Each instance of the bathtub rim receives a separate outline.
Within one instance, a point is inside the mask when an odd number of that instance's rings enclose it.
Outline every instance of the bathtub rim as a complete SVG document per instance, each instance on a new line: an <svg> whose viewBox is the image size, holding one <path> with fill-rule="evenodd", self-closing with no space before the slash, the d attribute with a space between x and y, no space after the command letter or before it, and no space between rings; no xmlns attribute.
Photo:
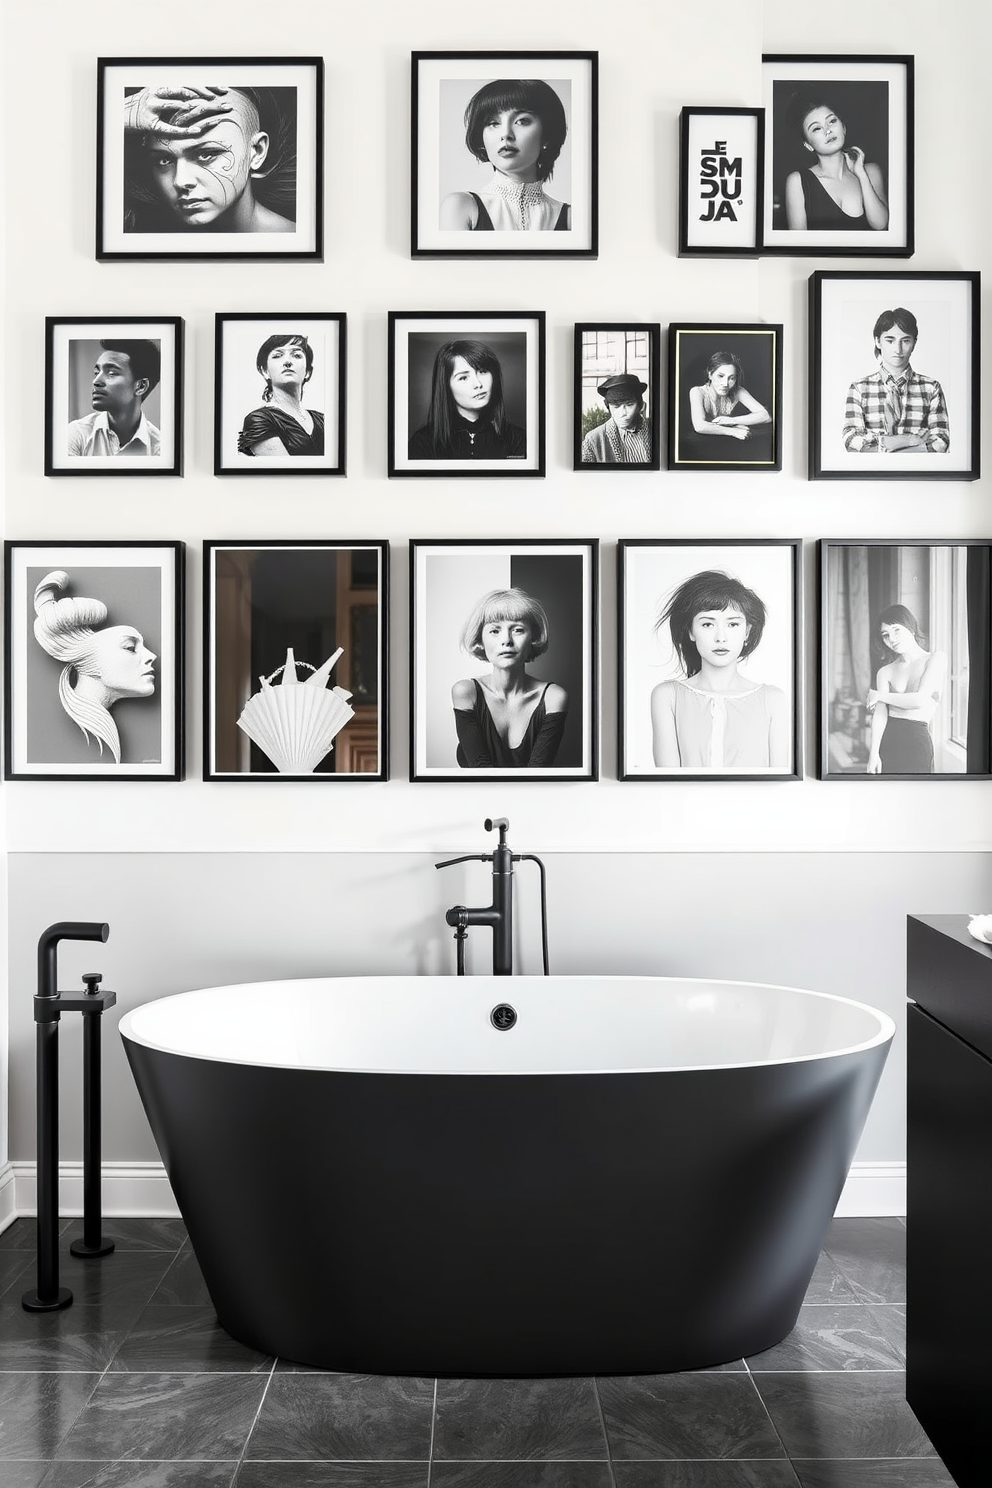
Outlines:
<svg viewBox="0 0 992 1488"><path fill-rule="evenodd" d="M515 977L475 976L465 979L474 990L487 986L496 1003L511 1001L513 983L539 984L547 980L557 983L613 982L631 984L655 983L784 992L855 1008L877 1020L877 1032L860 1042L831 1049L767 1059L702 1064L589 1066L563 1069L407 1069L266 1059L235 1058L216 1051L205 1053L179 1049L134 1033L131 1019L159 1003L201 998L211 993L233 993L241 990L318 984L372 981L391 984L431 981L455 982L457 978L375 973L362 975L273 978L195 988L146 1001L124 1013L117 1025L121 1038L153 1051L179 1058L252 1068L349 1075L469 1078L521 1078L708 1073L775 1067L848 1057L893 1042L897 1029L895 1022L885 1011L854 998L789 985L721 978L664 977L647 974L589 974Z"/></svg>

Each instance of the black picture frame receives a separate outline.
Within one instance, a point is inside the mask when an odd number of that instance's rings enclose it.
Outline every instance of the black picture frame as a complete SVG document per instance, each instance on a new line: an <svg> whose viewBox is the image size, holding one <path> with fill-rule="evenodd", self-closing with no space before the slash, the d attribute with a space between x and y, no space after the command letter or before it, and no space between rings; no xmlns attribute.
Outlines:
<svg viewBox="0 0 992 1488"><path fill-rule="evenodd" d="M802 542L797 539L650 539L620 539L617 551L618 617L618 772L620 781L679 780L790 780L802 778ZM719 625L729 616L732 627L726 636L710 631L716 643L708 667L691 633L696 617L714 612ZM725 677L729 667L749 663L751 652L758 652L753 677L738 676L745 689L701 689L690 677ZM672 640L674 621L682 654Z"/></svg>
<svg viewBox="0 0 992 1488"><path fill-rule="evenodd" d="M678 257L756 257L760 251L764 209L765 109L715 106L683 106L680 115Z"/></svg>
<svg viewBox="0 0 992 1488"><path fill-rule="evenodd" d="M594 51L420 51L411 54L411 257L459 257L596 258L598 254L598 53ZM466 117L484 88L496 81L524 82L528 85L510 94L539 115L541 152L551 152L550 191L545 194L541 177L529 191L514 190L515 171L504 173L487 157L480 122L473 147L467 144ZM509 182L486 206L495 173ZM500 88L497 100L505 102L508 91Z"/></svg>
<svg viewBox="0 0 992 1488"><path fill-rule="evenodd" d="M388 313L388 477L515 478L545 476L546 431L545 406L545 313L541 311L401 311ZM470 410L471 421L458 414L452 393L437 401L454 432L452 445L444 446L432 427L432 388L436 379L441 391L450 386L453 367L468 375L468 360L453 350L453 343L473 342L469 359L491 378L488 403L481 403L486 391L479 391L480 405L488 410L484 417Z"/></svg>
<svg viewBox="0 0 992 1488"><path fill-rule="evenodd" d="M914 58L910 55L809 55L769 54L762 56L762 85L765 114L765 195L761 244L762 255L880 257L910 257L914 251ZM872 226L865 192L848 179L847 198L860 199L863 211L846 224L844 206L810 172L809 162L819 154L829 176L835 168L833 161L844 150L849 168L853 152L861 151L872 197L871 212L880 219ZM839 118L844 138L823 134L823 126ZM810 108L822 110L820 120L806 122ZM810 142L810 134L824 146L818 152Z"/></svg>
<svg viewBox="0 0 992 1488"><path fill-rule="evenodd" d="M873 273L827 270L814 272L809 279L809 478L873 480L976 480L980 473L980 276L978 272L888 271ZM896 444L908 435L924 442L920 448L887 448L886 424L894 421L886 406L884 344L886 336L911 333L914 323L917 334L910 347L911 362L889 362L901 382L911 371L915 383L899 395L904 408L898 423L915 425L897 432ZM917 340L923 349L917 362Z"/></svg>
<svg viewBox="0 0 992 1488"><path fill-rule="evenodd" d="M410 780L415 781L578 781L598 779L598 539L444 540L410 542ZM538 695L512 759L506 733L494 718L483 688L486 671L513 672L521 658L490 656L481 634L486 614L521 620L531 633L506 645L509 651L523 639L525 675ZM484 654L468 652L467 628ZM530 654L535 637L539 648L537 657Z"/></svg>
<svg viewBox="0 0 992 1488"><path fill-rule="evenodd" d="M323 254L323 58L318 57L117 57L97 59L97 100L96 259L103 261L190 259L322 260ZM159 156L151 160L152 121L183 125L166 93L179 89L198 90L178 106L199 109L217 100L224 108L194 117L194 123L212 120L191 141L211 145L223 168L197 163L196 182L175 184L174 160L190 155L182 137L164 138ZM231 124L224 124L223 112L232 113Z"/></svg>
<svg viewBox="0 0 992 1488"><path fill-rule="evenodd" d="M777 472L782 469L783 325L762 322L729 324L673 323L668 326L668 469L675 471ZM711 363L719 356L722 365L714 368ZM737 430L738 434L724 433L720 430Z"/></svg>
<svg viewBox="0 0 992 1488"><path fill-rule="evenodd" d="M203 543L204 603L203 626L203 773L205 781L304 782L385 781L389 773L389 670L388 665L389 543L382 540L268 540L258 542L209 540ZM296 686L286 680L288 665L295 674Z"/></svg>
<svg viewBox="0 0 992 1488"><path fill-rule="evenodd" d="M5 541L4 778L9 781L178 781L184 778L184 675L185 546L183 542L72 540L51 539Z"/></svg>
<svg viewBox="0 0 992 1488"><path fill-rule="evenodd" d="M574 325L573 410L573 470L621 472L660 469L660 324L654 323L582 322ZM610 411L624 391L618 378L631 378L629 396L625 394L623 406L639 398L643 405L629 431L629 441L621 432L616 418ZM597 390L609 384L610 401ZM632 458L646 452L646 458Z"/></svg>
<svg viewBox="0 0 992 1488"><path fill-rule="evenodd" d="M347 317L343 312L292 312L218 312L215 317L214 473L218 475L341 476L346 474L346 405ZM313 421L312 431L301 427L295 415L273 413L271 378L263 378L258 365L263 350L275 336L285 343L301 337L306 382L301 391L301 405ZM284 448L258 456L240 448L248 442L253 426L260 442L275 438ZM313 451L315 433L321 449Z"/></svg>
<svg viewBox="0 0 992 1488"><path fill-rule="evenodd" d="M987 540L953 538L941 540L819 540L819 674L818 771L820 780L967 780L990 776L990 726L992 691L992 612L990 605L992 547ZM893 704L879 704L877 692L910 698L914 688L925 695L922 705L900 719ZM908 669L905 679L886 673L892 663Z"/></svg>
<svg viewBox="0 0 992 1488"><path fill-rule="evenodd" d="M44 474L57 477L178 476L183 473L183 355L184 321L178 317L48 317L45 322L45 385ZM132 405L139 424L122 448L112 423L131 417ZM101 343L114 343L108 352Z"/></svg>

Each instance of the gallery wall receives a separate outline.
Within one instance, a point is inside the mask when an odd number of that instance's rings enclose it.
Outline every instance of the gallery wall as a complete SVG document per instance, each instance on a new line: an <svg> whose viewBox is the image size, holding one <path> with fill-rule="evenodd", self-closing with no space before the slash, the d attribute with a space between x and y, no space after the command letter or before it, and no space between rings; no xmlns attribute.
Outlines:
<svg viewBox="0 0 992 1488"><path fill-rule="evenodd" d="M659 933L649 913L624 922L625 966L706 975L726 961L721 904L745 903L755 936L747 976L776 980L775 928L786 922L812 925L805 858L822 856L835 887L828 908L843 955L826 972L814 933L795 939L790 978L838 991L840 961L879 969L852 989L902 1019L905 913L989 909L990 782L819 781L816 776L817 629L815 547L817 538L914 540L992 538L987 482L807 481L807 280L815 268L979 270L988 252L968 100L980 95L990 22L978 0L952 0L935 19L922 0L865 9L854 28L787 0L742 0L722 30L708 8L660 0L632 0L614 15L591 0L539 0L517 18L478 12L441 0L381 7L375 24L350 7L299 0L286 49L325 57L324 263L97 263L94 256L96 57L278 52L269 5L174 0L166 36L160 13L129 7L104 20L66 0L45 0L6 19L10 54L45 58L45 130L58 145L27 183L9 172L7 338L18 354L6 367L6 537L16 539L181 540L187 544L187 779L181 783L7 782L2 790L10 900L10 996L23 1001L39 929L96 904L143 963L112 962L116 980L146 987L157 935L180 940L191 897L187 855L251 855L251 880L274 883L282 854L298 856L333 897L360 855L380 854L406 918L427 934L439 901L425 856L485 850L484 817L509 816L517 849L563 856L579 895L561 907L558 935L572 933L576 911L602 924L604 949L628 888L643 876L664 900L685 859L711 854L715 872L692 879L713 900L705 934ZM601 778L597 783L410 783L407 542L449 537L601 540ZM392 544L389 782L205 783L202 778L202 541L384 538ZM615 542L621 538L735 539L802 538L805 776L797 781L618 781ZM677 258L678 116L684 104L759 105L762 52L831 53L914 52L916 59L916 253L912 259L839 261L797 257L709 261ZM428 261L409 256L410 51L492 48L599 50L600 243L598 261ZM783 469L774 474L572 472L572 326L579 321L780 323L784 326ZM389 480L386 475L387 315L390 310L537 310L547 313L547 476L542 480ZM181 478L84 480L43 476L45 315L181 315L185 322L185 473ZM343 310L348 316L348 475L331 481L213 476L214 312ZM242 956L224 948L238 889L218 881L216 940L190 973L224 981L246 973ZM902 1160L901 1049L898 1045L882 1093L872 1159ZM18 1119L13 1161L29 1160L30 1049L19 1010L9 1072ZM28 68L15 68L4 90L10 138L36 116L38 80ZM311 967L276 913L260 975ZM783 855L792 869L770 897L759 892L761 855ZM146 935L134 922L137 895L121 893L123 871L155 900ZM390 911L374 900L356 917L360 935L373 938ZM875 921L870 898L875 881L887 912ZM145 1132L117 1156L148 1153ZM411 971L423 964L415 945L403 943ZM336 924L328 965L342 965ZM844 911L846 883L860 902Z"/></svg>

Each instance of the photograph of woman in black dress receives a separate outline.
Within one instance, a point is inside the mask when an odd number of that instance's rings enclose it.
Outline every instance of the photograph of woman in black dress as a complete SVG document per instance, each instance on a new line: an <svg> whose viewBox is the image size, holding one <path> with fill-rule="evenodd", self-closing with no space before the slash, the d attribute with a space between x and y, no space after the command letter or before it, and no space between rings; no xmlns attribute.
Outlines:
<svg viewBox="0 0 992 1488"><path fill-rule="evenodd" d="M298 334L276 334L268 337L257 351L256 367L263 380L262 405L246 415L238 439L238 451L244 455L259 457L324 455L324 414L303 406L304 390L313 373L313 353L306 336Z"/></svg>

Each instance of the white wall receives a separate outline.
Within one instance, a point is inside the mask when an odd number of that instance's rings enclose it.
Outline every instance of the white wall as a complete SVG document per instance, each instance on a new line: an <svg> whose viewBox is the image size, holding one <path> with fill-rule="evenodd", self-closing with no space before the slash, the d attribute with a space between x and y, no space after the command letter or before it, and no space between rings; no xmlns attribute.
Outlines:
<svg viewBox="0 0 992 1488"><path fill-rule="evenodd" d="M949 0L936 15L926 0L883 0L847 19L787 0L742 0L717 24L711 7L667 0L631 0L612 11L593 0L541 0L508 15L438 0L366 8L298 0L284 34L273 6L242 0L94 10L70 0L40 0L7 13L8 55L45 60L43 66L9 66L4 89L8 139L21 141L8 190L6 537L182 538L188 546L188 780L183 784L9 783L3 787L12 913L10 951L20 999L39 926L72 913L58 855L86 877L88 854L120 854L129 874L146 872L166 896L157 913L181 936L189 900L170 854L248 853L264 882L286 852L417 854L479 850L483 816L508 814L519 849L585 855L597 890L589 915L603 946L644 853L651 882L677 881L686 855L720 852L716 911L754 864L753 849L785 854L790 865L826 852L836 884L899 885L897 909L870 935L871 914L843 928L852 965L868 956L901 968L904 912L992 908L984 863L992 832L988 781L883 782L623 783L616 781L615 541L619 536L807 538L805 623L807 771L815 771L816 622L813 541L819 537L961 538L991 536L987 483L806 481L806 283L814 267L981 269L988 253L984 193L975 183L973 101L983 96L991 24L982 0ZM412 785L407 777L407 539L443 536L602 538L602 776L598 784ZM96 57L276 52L320 52L326 59L324 264L96 263L94 251ZM386 537L393 545L391 720L393 780L383 785L204 784L201 777L201 540ZM676 259L677 122L683 104L759 104L761 52L916 53L916 256L909 261L763 260L725 263ZM409 55L412 49L516 48L600 50L600 256L597 262L427 262L409 258ZM648 473L589 476L571 472L572 326L576 320L784 322L784 470L770 476ZM548 477L542 481L386 480L386 313L390 309L545 309L548 317ZM43 472L44 315L179 314L186 320L186 476L172 481L45 479ZM257 308L346 310L349 320L349 476L343 481L216 478L212 475L213 313ZM776 927L809 913L804 875L791 873L752 911L764 920L753 974L773 979ZM649 958L659 928L648 915L627 925L638 957ZM684 971L712 972L713 945L706 935L684 949ZM897 1086L880 1121L895 1161L902 1150ZM141 939L125 903L99 911L129 945ZM30 1053L21 1038L13 1052L13 1081L23 1090ZM948 854L959 864L960 903L946 903ZM817 986L822 947L810 936L805 981ZM22 141L40 125L51 144L26 161ZM117 982L142 982L145 966L118 965ZM600 872L599 853L621 854L622 871ZM108 887L120 881L113 866L92 871ZM220 937L215 979L228 976ZM867 879L857 855L873 853Z"/></svg>

